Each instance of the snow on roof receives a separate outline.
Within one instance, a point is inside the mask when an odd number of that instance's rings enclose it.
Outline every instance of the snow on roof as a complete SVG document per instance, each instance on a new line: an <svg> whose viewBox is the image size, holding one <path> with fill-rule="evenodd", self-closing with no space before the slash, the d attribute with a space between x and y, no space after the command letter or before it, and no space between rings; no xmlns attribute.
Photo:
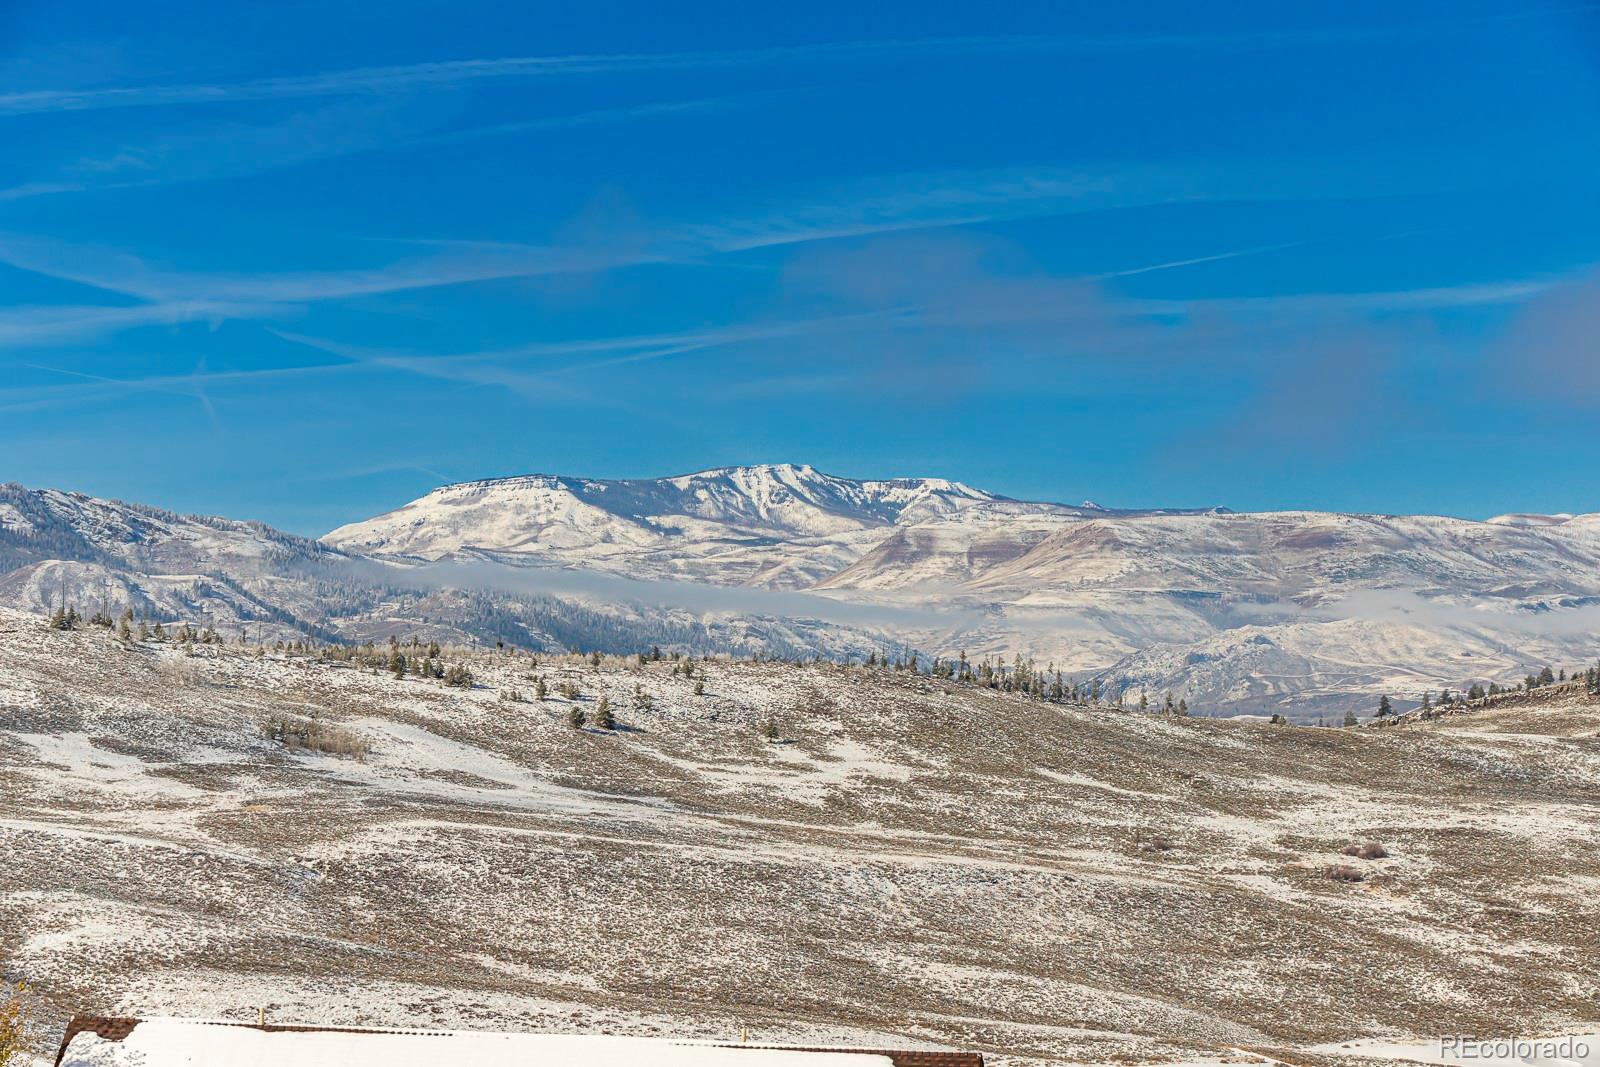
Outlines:
<svg viewBox="0 0 1600 1067"><path fill-rule="evenodd" d="M59 1067L277 1067L290 1063L304 1067L603 1067L982 1067L982 1056L974 1053L914 1052L861 1049L810 1049L716 1044L634 1037L435 1031L374 1030L307 1026L267 1026L181 1018L111 1019L79 1017L68 1026L57 1062Z"/></svg>

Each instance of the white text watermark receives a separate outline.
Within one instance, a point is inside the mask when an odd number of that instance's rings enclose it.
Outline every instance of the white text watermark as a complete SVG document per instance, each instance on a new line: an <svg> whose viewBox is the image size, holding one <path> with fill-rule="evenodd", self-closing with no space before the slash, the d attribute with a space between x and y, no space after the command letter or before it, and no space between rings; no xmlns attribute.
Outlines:
<svg viewBox="0 0 1600 1067"><path fill-rule="evenodd" d="M1586 1039L1575 1036L1531 1038L1513 1036L1486 1038L1458 1035L1441 1037L1440 1052L1442 1056L1466 1060L1582 1060L1590 1055L1590 1047Z"/></svg>

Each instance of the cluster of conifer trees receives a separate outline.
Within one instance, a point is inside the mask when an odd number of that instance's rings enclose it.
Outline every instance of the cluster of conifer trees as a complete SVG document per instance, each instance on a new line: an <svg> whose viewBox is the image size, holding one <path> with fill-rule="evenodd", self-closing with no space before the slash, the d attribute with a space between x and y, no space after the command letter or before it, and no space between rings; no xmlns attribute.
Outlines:
<svg viewBox="0 0 1600 1067"><path fill-rule="evenodd" d="M1530 692L1550 686L1581 680L1589 693L1600 693L1600 666L1573 670L1570 674L1565 668L1557 669L1547 665L1536 672L1529 672L1522 682L1509 687L1490 682L1487 686L1476 681L1464 692L1447 688L1440 690L1436 697L1430 690L1421 694L1418 710L1426 715L1436 709L1459 708L1472 704L1487 702L1513 694ZM1385 693L1379 699L1375 719L1382 720L1397 716L1390 697ZM1357 725L1355 711L1346 712L1345 726Z"/></svg>

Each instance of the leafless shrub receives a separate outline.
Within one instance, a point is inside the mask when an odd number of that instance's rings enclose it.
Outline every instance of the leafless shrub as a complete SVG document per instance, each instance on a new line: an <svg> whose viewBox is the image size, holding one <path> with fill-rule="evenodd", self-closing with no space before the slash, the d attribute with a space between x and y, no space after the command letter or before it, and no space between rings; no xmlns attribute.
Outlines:
<svg viewBox="0 0 1600 1067"><path fill-rule="evenodd" d="M192 688L202 681L201 673L195 661L189 658L179 659L163 657L157 665L157 672L165 685L175 688Z"/></svg>
<svg viewBox="0 0 1600 1067"><path fill-rule="evenodd" d="M292 750L307 750L364 761L369 751L369 743L358 734L343 727L329 725L314 719L301 719L275 713L265 724L264 733L267 738Z"/></svg>
<svg viewBox="0 0 1600 1067"><path fill-rule="evenodd" d="M1348 883L1362 882L1366 878L1362 871L1350 865L1344 864L1335 864L1326 868L1323 875L1330 880Z"/></svg>

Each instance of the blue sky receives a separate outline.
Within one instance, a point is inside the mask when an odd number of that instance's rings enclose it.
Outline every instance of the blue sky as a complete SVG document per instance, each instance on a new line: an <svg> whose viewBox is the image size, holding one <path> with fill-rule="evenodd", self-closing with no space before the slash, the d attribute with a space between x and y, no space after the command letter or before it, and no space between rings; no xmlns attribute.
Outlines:
<svg viewBox="0 0 1600 1067"><path fill-rule="evenodd" d="M538 471L626 478L747 462L800 461L846 476L941 474L1013 496L1116 504L1492 513L1600 510L1592 473L1600 459L1600 203L1600 6L1578 3L799 5L388 3L380 20L369 3L86 3L10 0L0 23L0 478L250 518L311 534L397 505L445 481Z"/></svg>

